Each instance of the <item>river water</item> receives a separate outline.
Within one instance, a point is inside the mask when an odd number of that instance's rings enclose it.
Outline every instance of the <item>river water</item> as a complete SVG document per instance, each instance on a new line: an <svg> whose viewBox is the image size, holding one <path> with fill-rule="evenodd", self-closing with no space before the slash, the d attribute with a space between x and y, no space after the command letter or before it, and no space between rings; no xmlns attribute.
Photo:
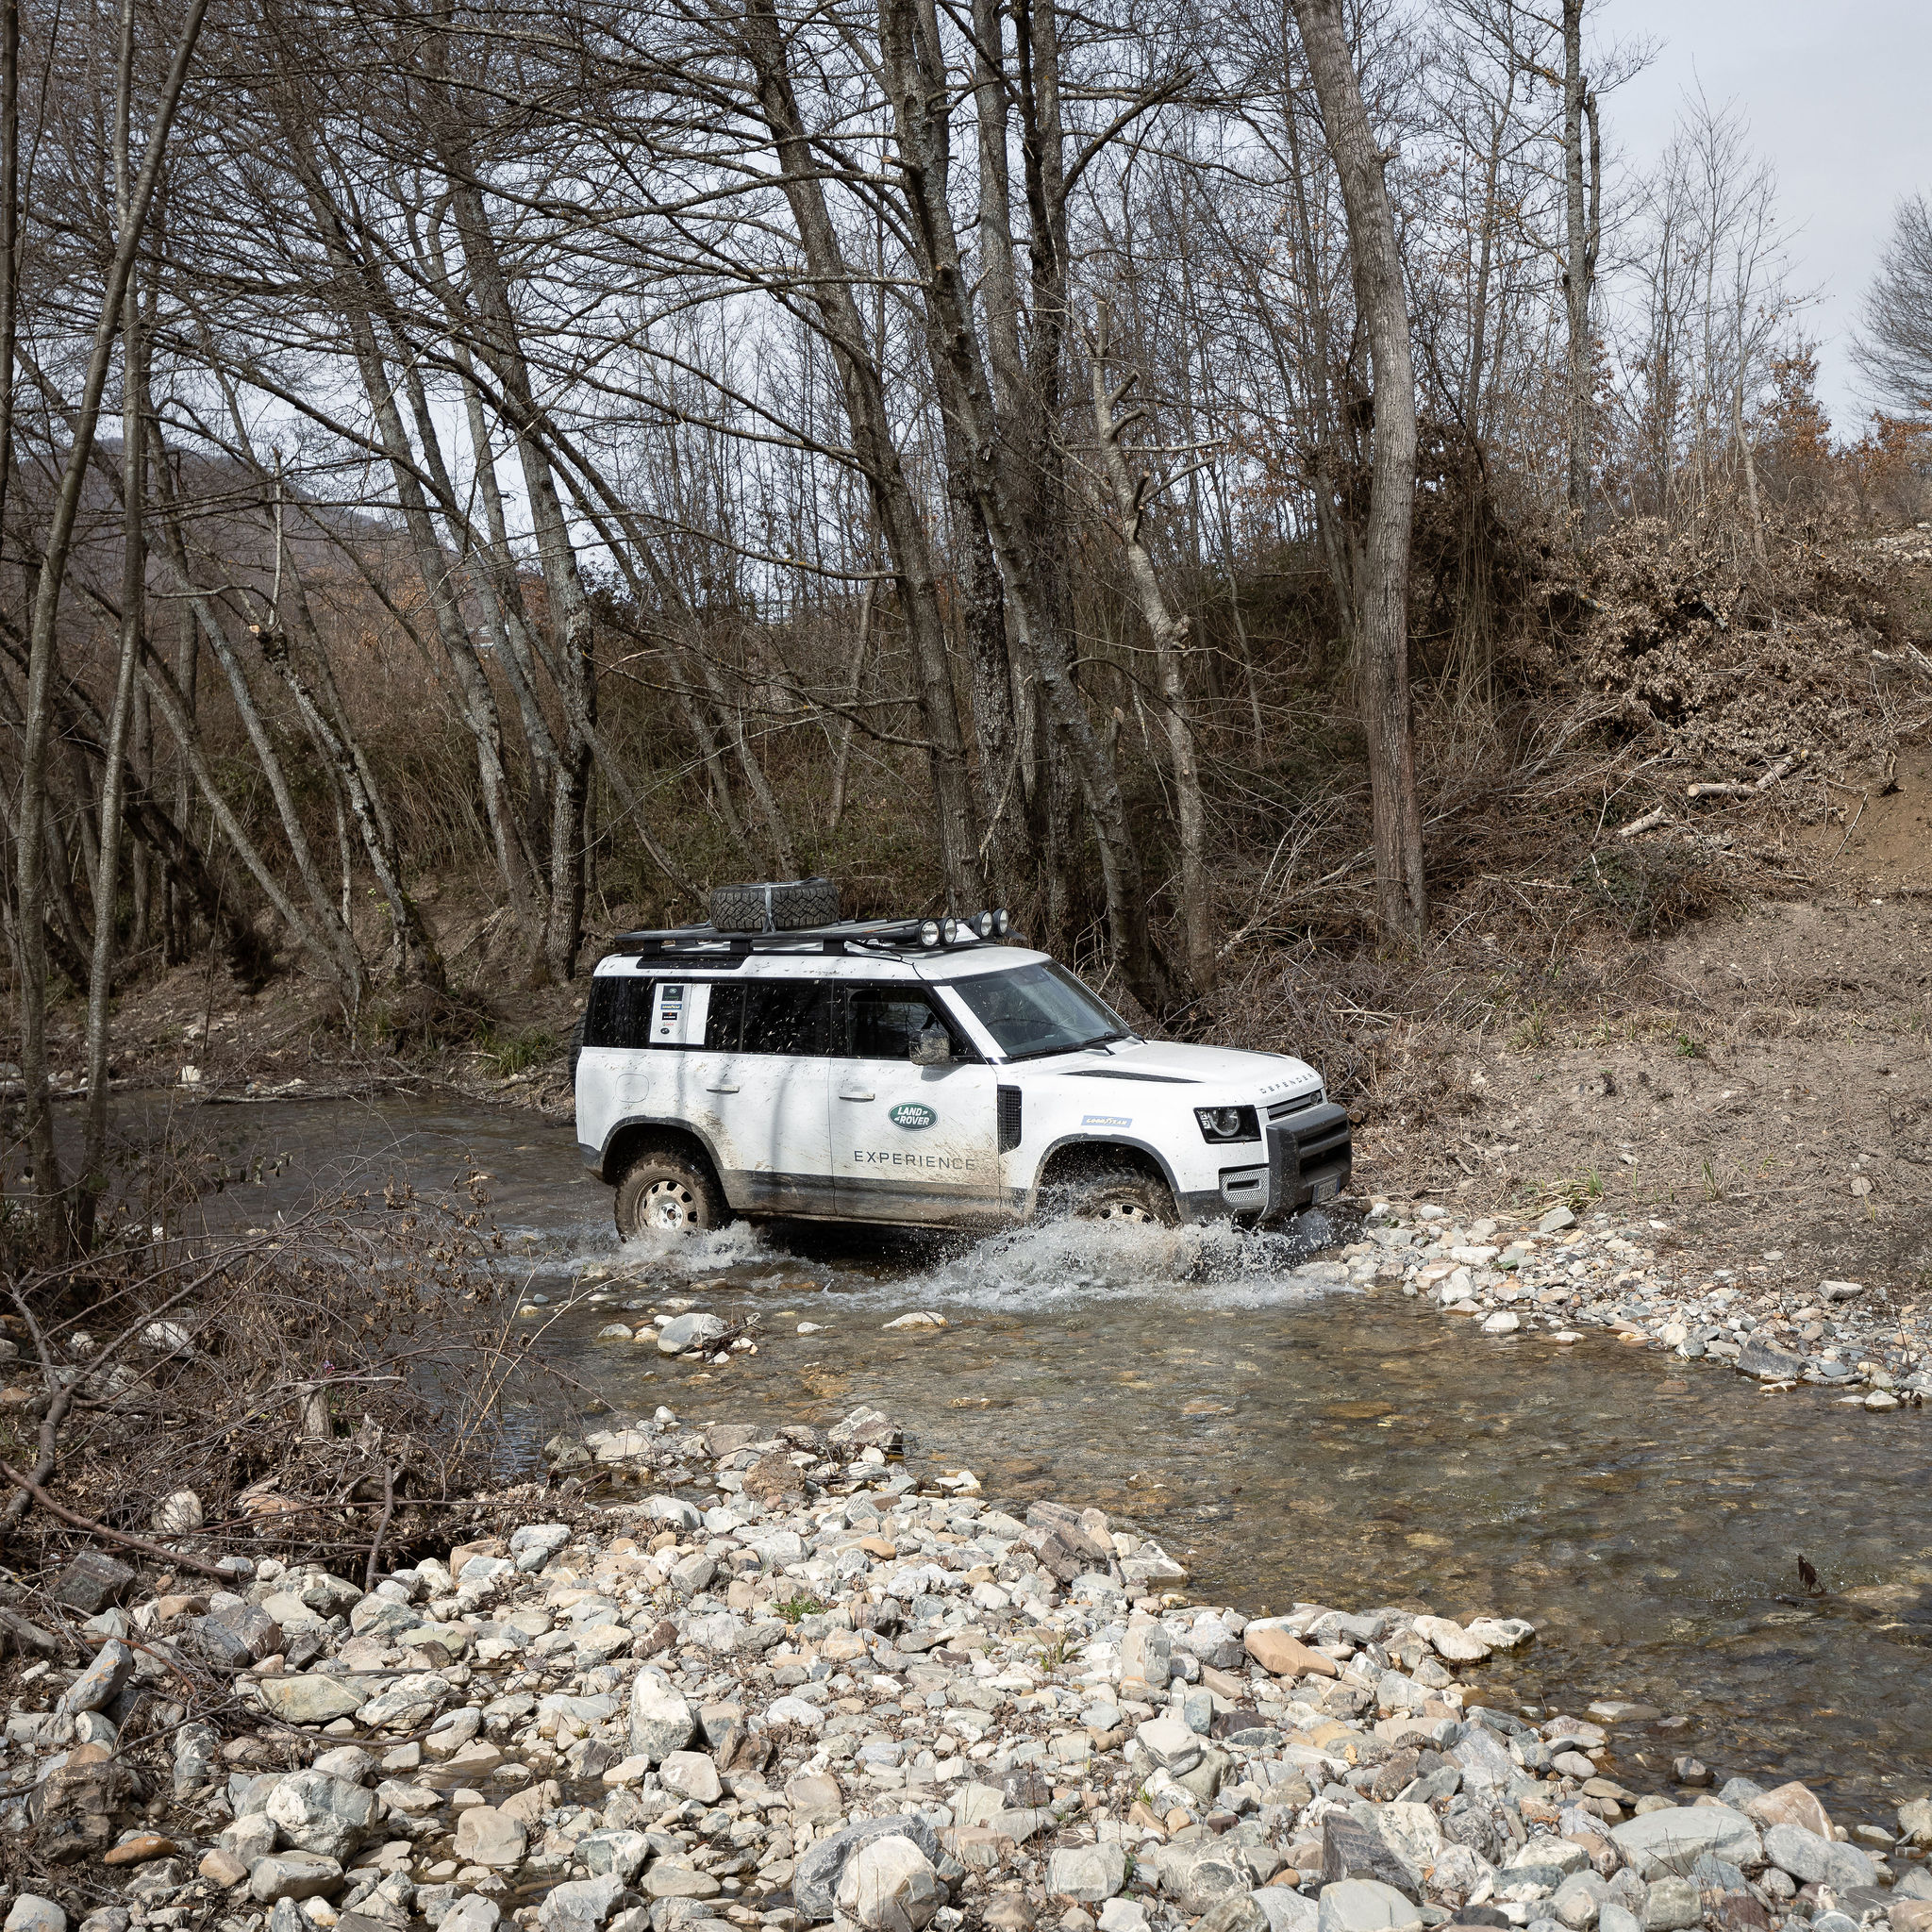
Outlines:
<svg viewBox="0 0 1932 1932"><path fill-rule="evenodd" d="M914 1459L972 1468L993 1497L1059 1497L1132 1520L1190 1564L1195 1595L1257 1612L1312 1599L1351 1609L1404 1601L1460 1618L1484 1611L1529 1617L1541 1632L1527 1651L1474 1675L1489 1702L1575 1715L1604 1698L1641 1707L1613 1729L1623 1778L1639 1790L1666 1789L1671 1757L1692 1751L1723 1776L1805 1777L1845 1822L1880 1822L1932 1776L1932 1414L1849 1411L1817 1390L1767 1398L1738 1375L1592 1338L1562 1351L1535 1336L1486 1338L1398 1294L1350 1291L1320 1255L1283 1237L1064 1224L964 1243L840 1230L740 1228L648 1251L615 1241L608 1191L583 1174L569 1128L458 1100L390 1099L192 1108L193 1127L240 1171L267 1173L206 1203L211 1219L262 1225L329 1191L407 1180L425 1198L459 1184L487 1198L525 1303L519 1324L584 1393L537 1392L506 1417L513 1458L600 1401L621 1414L669 1404L683 1419L830 1422L862 1403L883 1409L912 1437ZM760 1324L758 1353L711 1369L596 1335L675 1301ZM943 1332L885 1331L884 1323L915 1308L943 1314ZM1827 1595L1807 1597L1795 1579L1801 1553L1818 1569Z"/></svg>

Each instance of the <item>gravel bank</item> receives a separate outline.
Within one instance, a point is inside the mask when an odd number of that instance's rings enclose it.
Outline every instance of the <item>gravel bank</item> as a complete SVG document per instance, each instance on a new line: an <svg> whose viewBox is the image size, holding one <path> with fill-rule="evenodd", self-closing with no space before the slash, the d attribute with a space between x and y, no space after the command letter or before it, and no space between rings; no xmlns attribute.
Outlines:
<svg viewBox="0 0 1932 1932"><path fill-rule="evenodd" d="M15 1887L6 1932L217 1926L224 1932L707 1932L1058 1926L1066 1932L1389 1932L1453 1924L1598 1932L1932 1932L1932 1802L1907 1804L1897 1830L1840 1830L1802 1785L1767 1791L1679 1758L1669 1790L1636 1792L1607 1774L1622 1706L1530 1721L1481 1705L1482 1659L1534 1640L1520 1620L1454 1622L1398 1606L1345 1612L1312 1603L1260 1620L1187 1602L1182 1566L1099 1512L1035 1502L1021 1518L985 1501L968 1471L909 1471L887 1417L861 1408L832 1431L718 1424L697 1433L667 1411L549 1449L555 1475L593 1471L618 1486L598 1507L550 1484L504 1494L504 1534L358 1585L341 1576L228 1557L233 1593L83 1557L58 1586L69 1621L55 1630L12 1619L17 1648L44 1653L14 1682L0 1813ZM700 1501L649 1490L672 1474Z"/></svg>
<svg viewBox="0 0 1932 1932"><path fill-rule="evenodd" d="M1434 1204L1376 1202L1366 1218L1362 1239L1341 1252L1357 1286L1399 1286L1404 1293L1424 1297L1449 1316L1478 1319L1485 1333L1538 1335L1566 1345L1590 1328L1611 1330L1623 1341L1727 1365L1774 1390L1807 1385L1840 1389L1844 1401L1877 1412L1922 1406L1932 1391L1932 1318L1918 1301L1857 1280L1796 1281L1774 1251L1740 1268L1706 1269L1692 1257L1675 1252L1670 1224L1652 1218L1623 1223L1605 1213L1582 1218L1564 1207L1537 1218L1494 1213L1464 1222Z"/></svg>

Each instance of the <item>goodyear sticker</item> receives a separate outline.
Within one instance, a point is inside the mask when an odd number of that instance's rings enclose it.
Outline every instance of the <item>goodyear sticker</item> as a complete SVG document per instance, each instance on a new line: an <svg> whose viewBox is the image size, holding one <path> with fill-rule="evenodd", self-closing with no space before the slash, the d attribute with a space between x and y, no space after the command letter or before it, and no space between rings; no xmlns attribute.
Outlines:
<svg viewBox="0 0 1932 1932"><path fill-rule="evenodd" d="M905 1103L891 1108L889 1117L895 1125L909 1130L929 1128L937 1123L937 1113L932 1108L921 1103Z"/></svg>
<svg viewBox="0 0 1932 1932"><path fill-rule="evenodd" d="M1090 1114L1083 1117L1081 1124L1085 1127L1094 1127L1115 1129L1123 1129L1132 1126L1132 1117Z"/></svg>

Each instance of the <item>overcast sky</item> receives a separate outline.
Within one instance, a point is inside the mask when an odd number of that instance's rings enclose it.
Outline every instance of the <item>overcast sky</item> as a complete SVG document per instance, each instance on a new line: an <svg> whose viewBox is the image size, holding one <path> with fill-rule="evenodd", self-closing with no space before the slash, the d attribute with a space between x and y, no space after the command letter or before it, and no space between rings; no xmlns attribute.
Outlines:
<svg viewBox="0 0 1932 1932"><path fill-rule="evenodd" d="M1645 166L1666 143L1687 89L1700 84L1714 106L1735 101L1748 119L1754 143L1777 170L1786 222L1793 228L1797 283L1820 291L1803 325L1820 342L1820 388L1839 434L1855 433L1869 410L1846 355L1847 340L1901 194L1932 189L1932 116L1926 106L1932 79L1932 5L1924 0L1600 0L1600 31L1657 42L1656 60L1607 103L1607 126L1628 166Z"/></svg>

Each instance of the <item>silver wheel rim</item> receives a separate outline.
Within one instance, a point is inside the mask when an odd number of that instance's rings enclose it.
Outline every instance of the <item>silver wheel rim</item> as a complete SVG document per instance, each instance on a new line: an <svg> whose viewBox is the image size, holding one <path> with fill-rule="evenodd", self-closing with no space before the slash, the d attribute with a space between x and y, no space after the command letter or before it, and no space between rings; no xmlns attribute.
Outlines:
<svg viewBox="0 0 1932 1932"><path fill-rule="evenodd" d="M699 1226L699 1206L696 1193L683 1182L661 1178L645 1190L640 1203L638 1220L641 1227L662 1231L678 1231Z"/></svg>
<svg viewBox="0 0 1932 1932"><path fill-rule="evenodd" d="M1158 1218L1141 1203L1129 1200L1118 1200L1102 1204L1091 1210L1087 1218L1137 1224L1157 1224Z"/></svg>

